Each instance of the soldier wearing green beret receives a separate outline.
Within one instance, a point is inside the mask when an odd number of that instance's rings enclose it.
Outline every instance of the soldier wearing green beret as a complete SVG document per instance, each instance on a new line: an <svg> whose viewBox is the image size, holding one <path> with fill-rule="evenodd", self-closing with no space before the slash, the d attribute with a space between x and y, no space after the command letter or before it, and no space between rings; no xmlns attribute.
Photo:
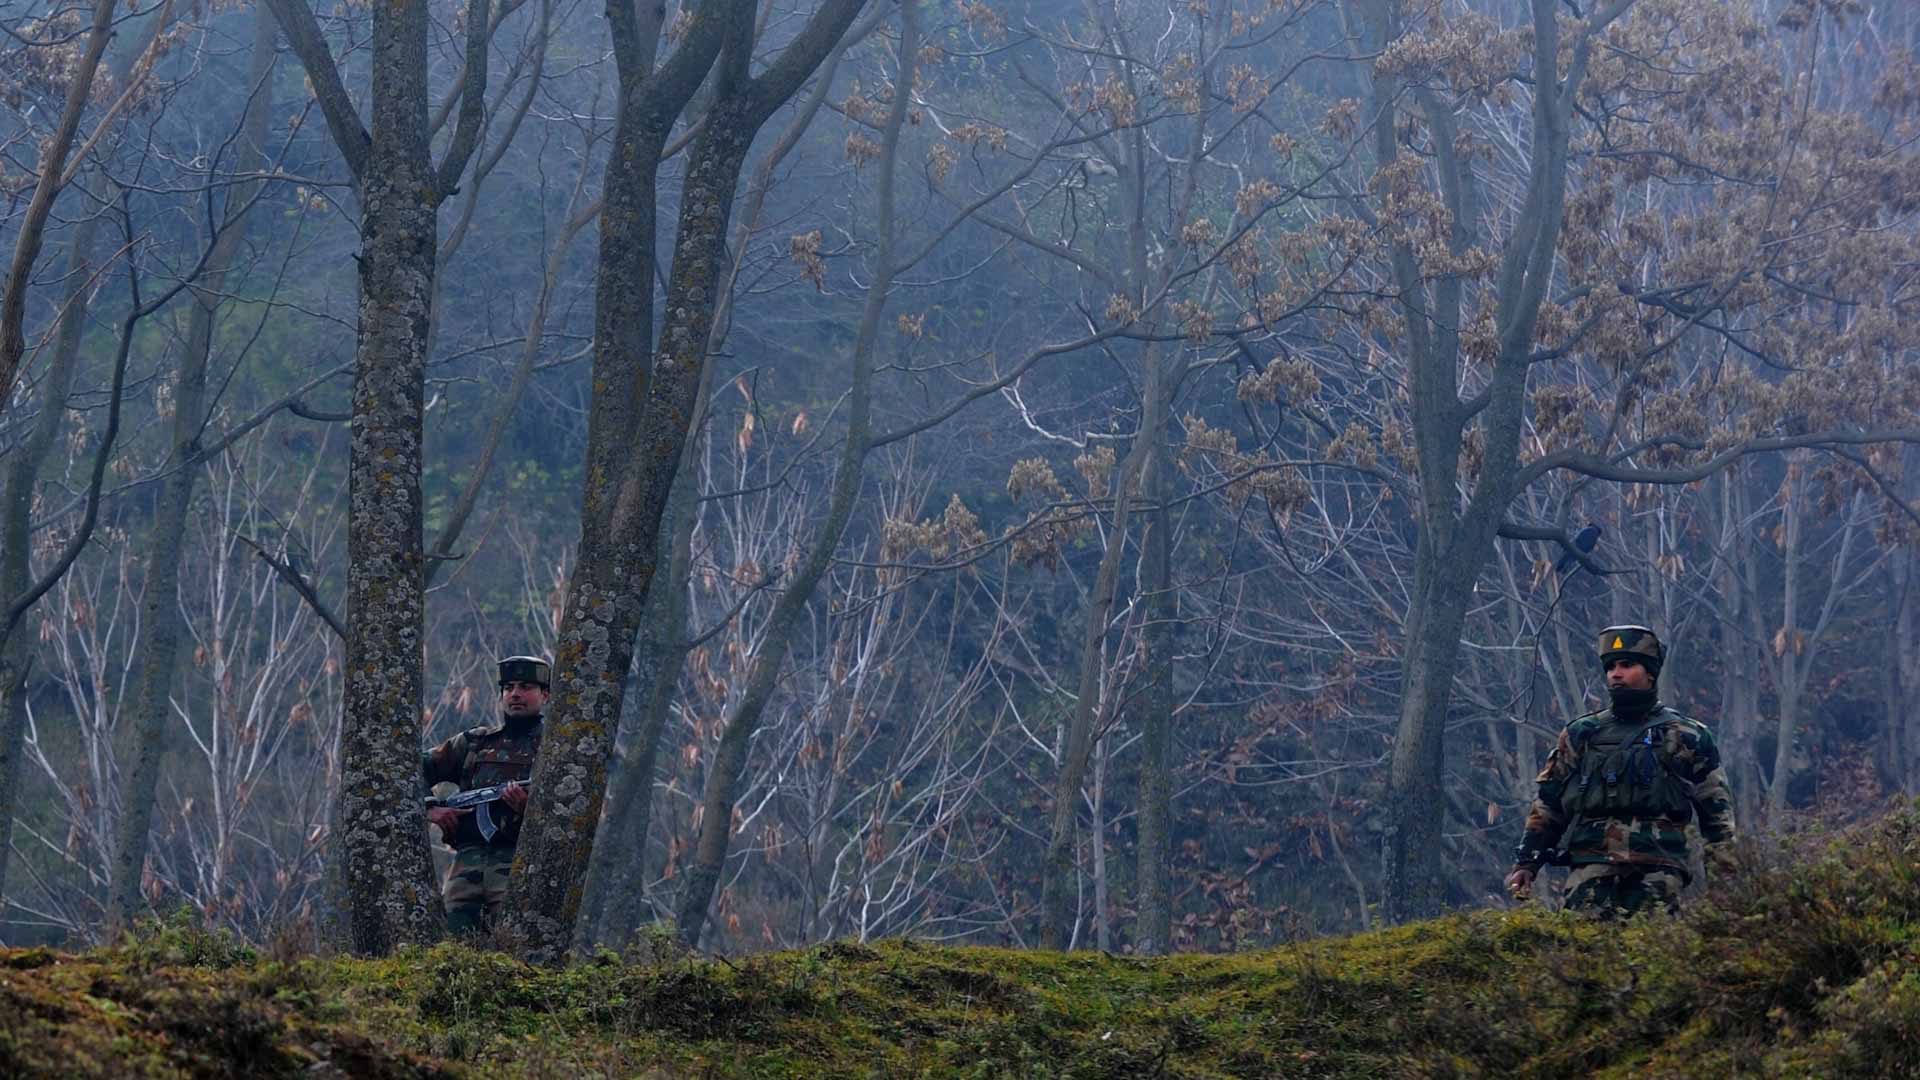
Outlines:
<svg viewBox="0 0 1920 1080"><path fill-rule="evenodd" d="M1517 898L1529 895L1538 869L1551 859L1569 864L1566 907L1605 916L1660 907L1677 911L1679 893L1690 878L1688 824L1696 819L1710 866L1718 867L1735 831L1731 794L1715 740L1707 726L1659 702L1657 684L1665 649L1653 630L1639 625L1608 626L1600 635L1598 652L1610 696L1609 708L1576 719L1563 730L1537 779L1538 793L1531 806L1507 886ZM1565 835L1565 853L1554 851Z"/></svg>
<svg viewBox="0 0 1920 1080"><path fill-rule="evenodd" d="M467 791L506 784L501 798L480 808L433 807L426 815L454 850L453 863L442 886L449 930L457 934L477 934L491 926L500 914L527 800L526 783L531 777L541 738L543 710L550 696L550 664L534 656L513 656L498 661L498 680L502 718L500 723L468 729L436 745L422 756L422 778L427 787L448 781Z"/></svg>

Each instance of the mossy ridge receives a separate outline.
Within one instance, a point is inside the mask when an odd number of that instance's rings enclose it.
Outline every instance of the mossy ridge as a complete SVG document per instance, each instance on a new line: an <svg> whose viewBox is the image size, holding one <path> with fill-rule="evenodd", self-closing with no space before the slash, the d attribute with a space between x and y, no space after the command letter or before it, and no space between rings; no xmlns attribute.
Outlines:
<svg viewBox="0 0 1920 1080"><path fill-rule="evenodd" d="M843 943L725 962L673 957L628 964L609 954L560 970L530 968L502 955L446 944L378 960L266 961L228 937L169 923L126 947L71 957L41 949L0 952L0 1074L96 1076L311 1075L531 1077L582 1073L664 1077L1312 1077L1885 1075L1912 1058L1920 1026L1920 814L1908 809L1847 835L1803 841L1795 858L1750 852L1739 880L1685 917L1611 926L1538 909L1473 912L1347 938L1313 940L1255 953L1144 959L901 942Z"/></svg>
<svg viewBox="0 0 1920 1080"><path fill-rule="evenodd" d="M213 1076L423 1078L457 1076L429 1059L401 1051L350 1026L322 1023L302 1010L277 1004L270 989L277 981L273 972L188 966L150 968L129 950L115 949L75 957L34 950L0 951L0 1075L60 1077L209 1077Z"/></svg>

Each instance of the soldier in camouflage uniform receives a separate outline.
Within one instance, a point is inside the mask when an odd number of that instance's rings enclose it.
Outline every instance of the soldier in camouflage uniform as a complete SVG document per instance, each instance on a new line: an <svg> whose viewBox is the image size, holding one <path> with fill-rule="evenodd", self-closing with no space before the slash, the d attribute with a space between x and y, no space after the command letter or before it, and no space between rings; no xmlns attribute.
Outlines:
<svg viewBox="0 0 1920 1080"><path fill-rule="evenodd" d="M1600 634L1599 652L1612 704L1607 709L1576 719L1563 730L1542 771L1507 886L1518 898L1528 896L1539 867L1558 854L1553 849L1566 834L1567 907L1605 917L1657 907L1677 911L1679 892L1690 879L1687 827L1696 815L1710 865L1718 867L1735 830L1730 790L1714 738L1705 725L1661 704L1656 686L1665 651L1655 633L1642 625L1610 626Z"/></svg>
<svg viewBox="0 0 1920 1080"><path fill-rule="evenodd" d="M498 828L491 838L483 836L473 809L432 808L428 812L429 822L438 826L455 853L442 889L450 932L475 935L493 925L502 905L527 798L525 783L530 779L541 736L542 714L550 692L550 665L536 657L514 656L498 662L502 717L500 724L470 728L442 742L423 754L422 777L427 786L450 781L464 791L509 783L504 797L487 808Z"/></svg>

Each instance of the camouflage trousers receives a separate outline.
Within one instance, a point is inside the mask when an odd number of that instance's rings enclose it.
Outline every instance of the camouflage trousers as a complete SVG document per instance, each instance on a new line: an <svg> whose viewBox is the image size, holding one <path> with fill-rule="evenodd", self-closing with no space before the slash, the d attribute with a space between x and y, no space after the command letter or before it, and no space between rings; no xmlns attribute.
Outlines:
<svg viewBox="0 0 1920 1080"><path fill-rule="evenodd" d="M1655 867L1638 867L1601 863L1574 866L1565 882L1566 895L1565 908L1603 919L1640 913L1659 907L1670 913L1678 911L1680 893L1686 881L1680 871Z"/></svg>
<svg viewBox="0 0 1920 1080"><path fill-rule="evenodd" d="M485 933L492 927L504 904L514 852L511 848L472 846L456 851L443 885L443 899L450 933L457 936Z"/></svg>

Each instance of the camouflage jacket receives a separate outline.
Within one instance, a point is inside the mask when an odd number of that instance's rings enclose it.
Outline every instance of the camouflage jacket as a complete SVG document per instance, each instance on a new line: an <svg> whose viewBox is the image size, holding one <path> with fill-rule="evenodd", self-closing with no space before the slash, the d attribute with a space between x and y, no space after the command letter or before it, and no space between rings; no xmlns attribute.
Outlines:
<svg viewBox="0 0 1920 1080"><path fill-rule="evenodd" d="M530 779L543 728L537 723L522 731L510 731L503 723L469 729L454 735L425 752L422 757L422 781L428 787L447 780L467 790L515 781L525 782ZM522 818L499 802L490 805L490 813L501 828L490 842L483 838L472 814L463 814L454 836L448 838L448 844L458 850L482 845L510 849L517 843Z"/></svg>
<svg viewBox="0 0 1920 1080"><path fill-rule="evenodd" d="M1537 779L1538 791L1526 818L1525 832L1516 854L1516 866L1534 868L1565 835L1570 864L1577 866L1599 863L1626 864L1675 869L1686 875L1689 857L1686 818L1661 817L1599 818L1574 817L1562 809L1562 797L1570 779L1579 776L1583 751L1594 733L1629 725L1615 720L1610 709L1579 718L1564 728ZM1714 844L1732 840L1735 829L1731 794L1716 742L1707 726L1663 705L1656 705L1652 719L1659 759L1673 774L1690 785L1688 799L1705 843ZM1642 729L1643 721L1630 723L1634 730Z"/></svg>

